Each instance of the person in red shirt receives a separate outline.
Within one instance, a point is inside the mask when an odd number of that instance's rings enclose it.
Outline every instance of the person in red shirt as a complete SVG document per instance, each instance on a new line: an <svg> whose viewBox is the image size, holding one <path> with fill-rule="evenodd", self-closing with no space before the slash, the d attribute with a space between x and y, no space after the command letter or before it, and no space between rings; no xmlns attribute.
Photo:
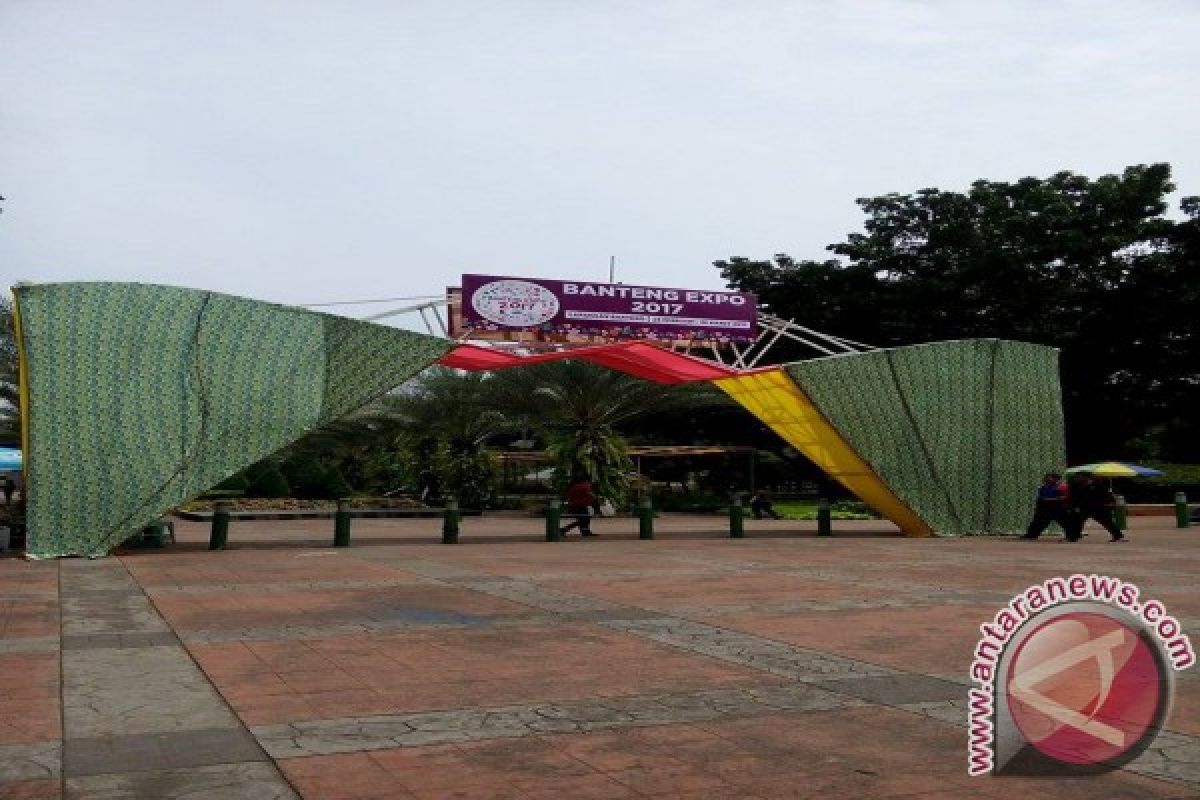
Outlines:
<svg viewBox="0 0 1200 800"><path fill-rule="evenodd" d="M598 499L594 492L592 484L584 477L576 477L566 491L566 500L567 514L574 517L575 521L560 528L560 533L565 534L572 529L578 527L582 536L587 537L596 536L590 529L591 508L598 503Z"/></svg>

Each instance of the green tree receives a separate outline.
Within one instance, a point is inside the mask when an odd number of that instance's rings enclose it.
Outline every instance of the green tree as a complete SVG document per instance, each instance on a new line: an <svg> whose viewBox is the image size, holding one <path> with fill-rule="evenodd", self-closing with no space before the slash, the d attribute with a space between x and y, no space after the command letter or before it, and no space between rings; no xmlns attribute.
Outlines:
<svg viewBox="0 0 1200 800"><path fill-rule="evenodd" d="M545 363L496 373L489 381L489 397L493 408L504 409L511 418L529 421L541 434L554 460L558 486L564 486L574 475L586 475L600 494L619 505L626 499L632 467L623 433L637 421L655 414L688 412L721 401L710 391L689 386L670 386L646 381L584 362L567 360Z"/></svg>
<svg viewBox="0 0 1200 800"><path fill-rule="evenodd" d="M354 491L343 475L340 469L335 465L326 469L323 474L320 496L331 499L337 499L350 496Z"/></svg>
<svg viewBox="0 0 1200 800"><path fill-rule="evenodd" d="M503 409L492 401L489 375L485 373L459 373L453 370L438 368L428 371L403 392L388 397L377 416L385 419L400 432L399 437L410 456L411 471L419 489L428 499L453 494L463 507L482 508L490 504L494 496L496 473L495 461L484 449L488 439L512 427Z"/></svg>
<svg viewBox="0 0 1200 800"><path fill-rule="evenodd" d="M800 262L782 254L767 262L738 258L715 262L731 287L757 292L769 310L815 328L878 345L896 345L951 338L1004 337L1060 347L1069 450L1075 459L1150 456L1162 444L1153 432L1182 414L1198 380L1196 290L1200 275L1194 259L1194 230L1168 220L1166 196L1174 190L1168 164L1130 166L1121 174L1092 179L1069 172L1012 182L976 181L966 193L926 188L911 194L890 194L857 201L866 215L864 230L826 248L839 258ZM783 358L801 355L783 350Z"/></svg>
<svg viewBox="0 0 1200 800"><path fill-rule="evenodd" d="M21 418L19 388L19 367L13 308L11 297L0 295L0 443L12 446L19 446L21 434Z"/></svg>

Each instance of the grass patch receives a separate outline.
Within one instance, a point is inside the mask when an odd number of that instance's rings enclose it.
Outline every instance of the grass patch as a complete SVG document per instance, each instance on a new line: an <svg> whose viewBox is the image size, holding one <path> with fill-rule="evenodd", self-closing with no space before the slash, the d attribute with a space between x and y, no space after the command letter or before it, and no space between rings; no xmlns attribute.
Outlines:
<svg viewBox="0 0 1200 800"><path fill-rule="evenodd" d="M773 504L776 511L784 519L801 520L817 520L817 501L783 501ZM831 518L835 520L862 520L878 518L863 504L852 502L839 502L833 504L831 510Z"/></svg>

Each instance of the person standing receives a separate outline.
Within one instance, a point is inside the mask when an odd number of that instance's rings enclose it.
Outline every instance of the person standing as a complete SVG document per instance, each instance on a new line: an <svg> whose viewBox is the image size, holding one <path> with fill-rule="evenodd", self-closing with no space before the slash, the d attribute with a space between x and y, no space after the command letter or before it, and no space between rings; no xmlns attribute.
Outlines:
<svg viewBox="0 0 1200 800"><path fill-rule="evenodd" d="M1043 476L1041 485L1037 488L1034 515L1027 528L1026 532L1021 538L1031 540L1037 539L1045 530L1051 522L1057 522L1069 539L1074 527L1068 518L1067 497L1067 487L1058 473L1048 473Z"/></svg>
<svg viewBox="0 0 1200 800"><path fill-rule="evenodd" d="M17 487L10 474L4 478L3 489L6 505L11 505L13 495Z"/></svg>
<svg viewBox="0 0 1200 800"><path fill-rule="evenodd" d="M566 498L567 514L574 517L575 521L560 528L560 533L565 535L569 531L578 526L581 536L588 537L595 536L590 527L590 520L593 506L600 502L595 493L592 484L584 477L580 476L575 478L567 489Z"/></svg>
<svg viewBox="0 0 1200 800"><path fill-rule="evenodd" d="M1115 496L1106 484L1084 472L1077 483L1073 483L1068 490L1068 504L1074 517L1072 520L1073 530L1067 534L1069 539L1076 541L1081 537L1083 528L1089 518L1095 520L1110 534L1112 542L1128 541L1117 525L1114 516L1116 504Z"/></svg>

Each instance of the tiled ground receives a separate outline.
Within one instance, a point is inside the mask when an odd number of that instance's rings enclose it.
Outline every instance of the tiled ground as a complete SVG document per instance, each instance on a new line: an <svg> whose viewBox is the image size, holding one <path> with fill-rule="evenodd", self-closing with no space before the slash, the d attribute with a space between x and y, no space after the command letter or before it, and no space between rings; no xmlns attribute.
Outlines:
<svg viewBox="0 0 1200 800"><path fill-rule="evenodd" d="M981 624L1013 593L1055 574L1096 571L1135 581L1194 630L1200 629L1200 531L1174 531L1167 520L1136 518L1132 543L1113 546L1096 534L1077 545L989 540L904 540L880 523L839 523L834 539L817 539L808 523L751 522L746 540L729 540L720 517L665 516L655 541L638 541L630 520L599 520L597 540L544 543L537 519L466 519L459 546L439 545L439 521L356 520L351 549L330 549L331 522L234 522L230 551L208 553L206 525L182 522L177 546L98 561L28 562L0 558L0 798L565 798L827 798L1200 797L1200 677L1181 674L1176 706L1157 747L1119 773L1077 778L970 778L965 774L964 675Z"/></svg>

